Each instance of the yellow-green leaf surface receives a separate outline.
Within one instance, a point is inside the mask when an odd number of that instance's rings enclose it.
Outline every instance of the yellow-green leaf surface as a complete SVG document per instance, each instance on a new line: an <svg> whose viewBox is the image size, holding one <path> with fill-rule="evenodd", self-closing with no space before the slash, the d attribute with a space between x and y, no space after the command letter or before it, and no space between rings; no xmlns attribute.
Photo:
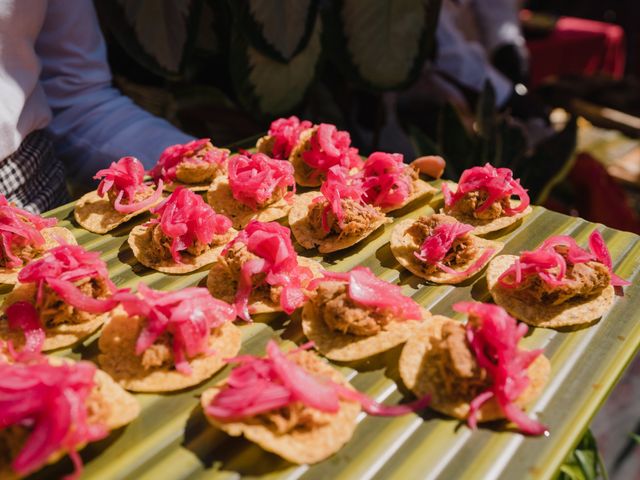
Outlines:
<svg viewBox="0 0 640 480"><path fill-rule="evenodd" d="M83 479L220 479L245 477L279 479L415 479L419 478L474 479L552 478L640 344L640 318L638 276L639 236L599 226L611 251L616 273L633 281L606 316L590 328L569 333L537 329L524 339L525 348L543 347L552 364L550 383L530 410L551 430L548 437L528 438L514 432L500 421L471 432L463 423L427 411L395 418L361 416L354 436L337 454L314 466L293 466L242 438L231 438L208 425L199 406L198 394L227 375L228 368L198 387L168 395L138 394L142 413L133 423L81 452L86 465ZM451 315L451 305L464 299L489 300L483 275L458 287L428 285L400 268L387 246L392 225L387 225L365 243L323 258L327 268L343 271L362 264L384 279L402 286L403 291L436 314ZM170 276L152 271L136 263L126 241L132 222L103 237L79 229L72 221L71 205L50 212L62 220L61 225L71 227L80 245L101 253L108 264L113 280L120 287L135 287L141 280L155 288L170 290L199 284L206 276L206 270L183 276ZM583 245L596 225L537 207L517 228L495 238L507 243L504 252L511 255L536 246L549 235L570 234ZM392 404L411 398L397 378L398 348L372 361L341 367L354 386L381 401ZM299 343L303 340L298 321L278 314L243 326L243 353L262 354L269 338ZM97 355L96 335L82 345L59 354L92 360ZM431 212L441 200L438 196L431 203L400 211L393 222ZM72 469L69 460L65 460L36 474L35 478L56 478Z"/></svg>

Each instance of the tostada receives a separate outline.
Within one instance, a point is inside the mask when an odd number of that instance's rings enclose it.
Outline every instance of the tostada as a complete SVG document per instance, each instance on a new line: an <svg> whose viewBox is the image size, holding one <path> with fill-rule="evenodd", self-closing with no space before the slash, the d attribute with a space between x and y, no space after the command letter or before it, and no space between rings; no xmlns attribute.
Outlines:
<svg viewBox="0 0 640 480"><path fill-rule="evenodd" d="M155 216L148 222L134 227L130 233L128 243L138 261L148 267L165 273L180 274L194 271L215 261L219 256L224 246L236 233L229 218L216 212L197 194L183 187L178 187L165 201L150 212Z"/></svg>
<svg viewBox="0 0 640 480"><path fill-rule="evenodd" d="M63 245L49 250L42 258L32 261L21 270L18 276L18 282L4 300L2 307L4 315L0 319L0 339L11 342L17 348L25 347L31 351L52 350L72 345L84 339L100 328L107 318L107 313L118 304L112 295L118 290L109 277L107 266L98 253L86 251L83 247L74 245Z"/></svg>
<svg viewBox="0 0 640 480"><path fill-rule="evenodd" d="M519 256L509 255L499 256L492 260L487 271L487 280L490 292L495 302L521 321L534 326L551 328L586 325L591 324L609 310L614 300L614 287L629 285L627 281L619 277L613 273L610 254L600 233L596 230L589 236L589 249L582 249L573 238L565 235L549 237L537 250L521 252Z"/></svg>
<svg viewBox="0 0 640 480"><path fill-rule="evenodd" d="M462 420L466 419L470 427L474 428L478 422L485 422L505 418L515 423L521 432L534 435L542 434L546 429L543 425L527 416L522 410L539 396L548 380L550 369L550 363L540 350L521 350L517 344L528 331L526 324L520 324L499 306L474 302L461 302L454 305L454 310L468 314L467 325L443 316L435 316L421 327L406 343L401 354L399 368L401 377L405 385L418 396L431 394L431 409Z"/></svg>
<svg viewBox="0 0 640 480"><path fill-rule="evenodd" d="M75 236L66 228L56 226L57 222L56 218L44 218L17 207L8 201L5 196L0 194L0 283L11 284L16 283L18 274L22 267L30 261L40 257L48 250L61 244L76 244Z"/></svg>
<svg viewBox="0 0 640 480"><path fill-rule="evenodd" d="M502 243L484 239L472 234L474 227L461 223L452 217L441 214L434 215L401 221L394 228L391 235L390 244L391 251L400 264L415 275L435 283L450 284L457 284L473 276L486 266L492 257L504 247Z"/></svg>
<svg viewBox="0 0 640 480"><path fill-rule="evenodd" d="M144 168L140 161L134 157L129 156L121 158L118 162L113 162L110 167L97 172L94 178L101 180L97 190L87 193L76 202L74 212L75 219L82 227L94 233L103 234L115 229L119 225L148 210L161 201L163 185L161 179L155 188L144 181Z"/></svg>
<svg viewBox="0 0 640 480"><path fill-rule="evenodd" d="M293 167L288 161L273 159L262 153L238 155L230 157L228 164L228 176L218 177L211 185L207 193L207 202L218 212L225 215L231 219L235 228L241 229L253 219L264 222L272 221L286 216L291 208L295 191L295 180L293 174Z"/></svg>
<svg viewBox="0 0 640 480"><path fill-rule="evenodd" d="M214 146L208 138L204 138L186 143L169 146L161 154L156 165L148 172L157 181L162 180L167 191L172 191L181 185L193 191L203 191L207 190L212 181L218 177L226 175L227 169L227 161L230 151L226 149L221 149Z"/></svg>
<svg viewBox="0 0 640 480"><path fill-rule="evenodd" d="M520 185L520 181L514 178L511 170L507 168L495 168L488 163L482 167L475 167L465 170L461 176L454 192L445 181L442 185L442 190L444 197L444 213L454 217L459 221L474 226L474 235L482 235L495 231L501 230L513 224L531 212L530 200L526 190ZM510 198L517 195L518 201Z"/></svg>
<svg viewBox="0 0 640 480"><path fill-rule="evenodd" d="M307 338L314 343L316 349L329 359L341 361L351 361L369 357L392 348L405 342L422 322L430 317L429 313L409 297L402 295L400 287L377 278L367 267L357 267L347 273L324 272L323 277L312 281L313 294L303 308L302 317L302 327Z"/></svg>

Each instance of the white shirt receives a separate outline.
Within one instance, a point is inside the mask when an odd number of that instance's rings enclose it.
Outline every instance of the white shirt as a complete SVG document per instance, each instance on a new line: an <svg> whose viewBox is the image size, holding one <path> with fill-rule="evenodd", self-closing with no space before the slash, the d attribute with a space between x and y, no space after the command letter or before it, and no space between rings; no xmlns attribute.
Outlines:
<svg viewBox="0 0 640 480"><path fill-rule="evenodd" d="M154 165L161 151L168 145L189 141L192 137L184 134L165 121L151 115L135 105L112 86L112 77L106 58L106 49L91 0L0 0L0 161L16 151L23 139L31 132L47 127L54 136L57 154L64 160L72 183L81 184L91 178L97 170L125 155L137 156L148 168Z"/></svg>

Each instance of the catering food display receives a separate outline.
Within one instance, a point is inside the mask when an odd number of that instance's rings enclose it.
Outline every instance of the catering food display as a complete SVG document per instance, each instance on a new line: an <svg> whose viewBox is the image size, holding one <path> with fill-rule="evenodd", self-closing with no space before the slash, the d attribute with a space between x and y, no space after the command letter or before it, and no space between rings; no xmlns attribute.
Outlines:
<svg viewBox="0 0 640 480"><path fill-rule="evenodd" d="M76 203L73 217L85 230L51 233L55 222L23 212L0 198L1 262L18 283L4 295L0 320L0 411L0 452L0 478L20 478L41 468L54 469L56 478L71 470L57 459L67 453L79 467L78 449L133 421L107 448L101 441L87 457L87 478L105 465L131 479L150 469L169 476L171 468L234 470L250 456L262 460L247 467L246 475L314 469L331 477L343 468L355 478L373 468L350 460L366 450L378 473L403 466L424 445L419 461L449 469L448 442L429 443L432 434L456 443L458 449L484 449L471 441L479 435L507 451L542 458L542 449L528 449L530 437L553 432L537 442L560 442L553 430L566 427L567 418L556 413L558 391L584 392L577 385L564 386L554 364L561 342L579 343L583 352L588 338L529 327L578 327L598 329L598 318L622 338L624 355L631 355L630 327L618 317L637 287L614 273L634 281L634 267L622 254L640 245L628 234L594 230L584 248L576 220L532 209L526 190L508 169L486 165L465 170L456 185L446 180L430 184L421 175L441 176L445 160L431 156L407 165L400 154L376 152L363 160L346 133L329 124L316 125L292 117L273 121L267 135L258 141L257 152L228 152L203 139L166 149L147 182L141 163L128 156L95 174L101 185ZM102 235L146 210L150 215L109 235ZM75 349L56 353L83 359L75 362L41 354L75 345ZM131 461L127 446L137 441L144 458ZM601 352L605 362L620 361L620 350ZM595 372L572 369L587 385ZM531 225L541 226L540 217L552 219L548 227L533 231ZM296 184L317 189L296 193ZM627 285L623 302L614 295ZM513 435L525 435L507 450ZM172 193L163 199L162 190L169 183ZM370 420L367 415L400 418ZM408 445L410 456L397 453ZM85 247L73 245L75 235ZM465 421L470 430L450 418ZM147 450L159 441L163 448Z"/></svg>

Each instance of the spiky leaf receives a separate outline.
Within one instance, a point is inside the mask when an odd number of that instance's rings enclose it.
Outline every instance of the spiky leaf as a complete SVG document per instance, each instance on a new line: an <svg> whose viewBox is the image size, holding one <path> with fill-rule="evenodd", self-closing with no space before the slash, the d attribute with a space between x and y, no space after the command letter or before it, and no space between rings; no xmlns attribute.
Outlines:
<svg viewBox="0 0 640 480"><path fill-rule="evenodd" d="M315 72L321 51L321 21L318 17L309 41L305 49L299 53L288 62L280 62L266 55L253 46L241 32L235 31L230 58L232 78L238 97L245 107L255 113L276 116L288 112L301 102L315 76Z"/></svg>
<svg viewBox="0 0 640 480"><path fill-rule="evenodd" d="M332 56L343 70L368 87L379 90L395 89L409 84L416 79L432 45L439 11L440 0L381 0L373 2L365 0L335 0L325 16L328 32L326 40Z"/></svg>

